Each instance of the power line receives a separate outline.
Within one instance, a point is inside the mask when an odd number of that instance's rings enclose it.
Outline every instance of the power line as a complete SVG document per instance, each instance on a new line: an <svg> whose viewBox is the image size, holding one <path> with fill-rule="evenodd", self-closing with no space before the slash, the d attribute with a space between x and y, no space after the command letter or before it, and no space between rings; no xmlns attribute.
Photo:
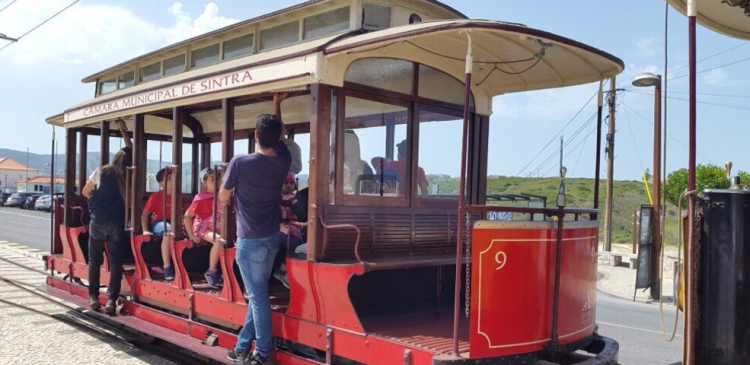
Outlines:
<svg viewBox="0 0 750 365"><path fill-rule="evenodd" d="M552 137L550 141L525 165L515 176L520 176L543 152L546 148L550 146L552 142L554 142L556 138L560 136L560 135L580 114L597 95L598 91L592 95L592 96L586 103L571 119L556 135Z"/></svg>
<svg viewBox="0 0 750 365"><path fill-rule="evenodd" d="M57 16L75 4L81 0L75 0L74 2L64 8L45 20L41 23L25 33L17 38L17 40L19 40L25 36L32 32ZM0 52L1 51L16 42L11 42L0 48Z"/></svg>
<svg viewBox="0 0 750 365"><path fill-rule="evenodd" d="M623 104L626 108L633 112L637 115L643 120L652 126L653 126L653 122L644 117L644 116L628 105L627 104ZM668 133L666 133L669 138L681 145L687 149L688 147L687 145L680 140ZM714 163L711 161L707 158L699 153L696 152L698 156L702 158L707 162L711 164Z"/></svg>
<svg viewBox="0 0 750 365"><path fill-rule="evenodd" d="M585 143L588 138L593 132L596 129L591 129L588 133L583 140L582 140L566 153L564 154L564 158L569 156L572 153L580 146ZM553 166L545 172L545 176L546 176L557 166Z"/></svg>
<svg viewBox="0 0 750 365"><path fill-rule="evenodd" d="M732 62L712 68L696 72L696 75L716 70L725 67L730 66L750 60L750 57L736 61ZM688 74L684 75L670 78L667 80L672 80L681 79L689 76L691 74Z"/></svg>
<svg viewBox="0 0 750 365"><path fill-rule="evenodd" d="M14 0L9 3L9 4L4 7L0 9L0 13L1 12L9 7L14 4L17 0Z"/></svg>
<svg viewBox="0 0 750 365"><path fill-rule="evenodd" d="M566 147L571 144L584 129L591 124L597 114L598 113L594 113L586 122L584 122L582 126L567 139L563 146ZM530 173L530 175L537 173L543 169L547 164L553 161L555 156L557 156L559 151L555 150Z"/></svg>
<svg viewBox="0 0 750 365"><path fill-rule="evenodd" d="M697 61L696 63L699 63L715 57L726 53L738 48L746 45L750 43L750 42L745 42L743 43L725 50ZM688 66L687 65L671 71L667 71L667 74L682 70L686 68L688 68Z"/></svg>
<svg viewBox="0 0 750 365"><path fill-rule="evenodd" d="M750 111L750 107L743 106L739 105L726 104L709 102L701 101L696 101L696 103L708 105L712 106L721 107L746 111ZM668 97L666 98L680 101L689 102L689 99L680 98L674 97ZM645 92L640 92L631 90L630 92L638 94L653 96L653 94Z"/></svg>

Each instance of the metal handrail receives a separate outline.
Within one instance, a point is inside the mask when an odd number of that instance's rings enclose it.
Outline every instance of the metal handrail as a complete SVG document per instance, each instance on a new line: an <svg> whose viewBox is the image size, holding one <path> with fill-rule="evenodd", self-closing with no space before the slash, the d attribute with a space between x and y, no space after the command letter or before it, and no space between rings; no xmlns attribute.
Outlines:
<svg viewBox="0 0 750 365"><path fill-rule="evenodd" d="M469 212L479 212L483 213L492 212L504 212L528 214L532 216L535 214L542 214L549 217L555 216L559 217L560 215L571 214L575 216L576 221L580 215L588 214L595 217L598 213L598 209L582 208L566 208L562 209L556 208L539 208L517 207L496 206L480 205L467 205L465 209Z"/></svg>
<svg viewBox="0 0 750 365"><path fill-rule="evenodd" d="M125 199L124 203L125 209L124 226L126 231L134 231L133 225L129 224L132 212L132 201L135 198L130 196L134 193L130 189L135 186L134 181L131 184L131 177L135 177L135 173L130 172L135 170L135 166L126 166L125 189Z"/></svg>
<svg viewBox="0 0 750 365"><path fill-rule="evenodd" d="M367 263L361 259L359 252L359 245L361 237L361 231L359 227L353 224L336 224L332 225L326 224L324 218L323 213L323 209L318 209L317 205L313 204L313 209L317 211L320 223L325 229L334 230L347 229L351 229L355 230L357 234L357 238L355 242L354 249L355 257L360 264L367 267Z"/></svg>
<svg viewBox="0 0 750 365"><path fill-rule="evenodd" d="M215 164L214 166L215 184L214 188L213 213L213 240L216 241L216 234L218 213L219 187L221 183L221 179L219 175L219 172L224 170L228 164L227 163L223 163L219 164ZM222 244L226 246L227 242L226 237L228 233L222 231L220 236ZM222 220L227 218L222 214ZM223 226L219 225L219 230L221 230Z"/></svg>

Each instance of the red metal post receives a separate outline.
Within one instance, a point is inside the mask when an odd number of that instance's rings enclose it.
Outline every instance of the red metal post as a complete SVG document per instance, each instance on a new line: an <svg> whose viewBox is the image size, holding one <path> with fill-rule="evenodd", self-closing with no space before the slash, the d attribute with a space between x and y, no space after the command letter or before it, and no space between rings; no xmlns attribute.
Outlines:
<svg viewBox="0 0 750 365"><path fill-rule="evenodd" d="M471 94L472 66L473 63L471 37L467 34L469 40L466 61L465 88L464 97L463 124L461 158L461 164L459 184L457 231L457 244L456 259L455 263L456 267L454 293L454 317L453 340L453 356L459 356L458 343L459 324L461 308L460 291L461 293L462 255L462 250L463 228L462 221L465 210L466 159L467 153L467 140L470 115L470 98Z"/></svg>
<svg viewBox="0 0 750 365"><path fill-rule="evenodd" d="M662 77L657 75L659 81L655 88L654 103L654 129L653 170L652 174L653 184L653 208L654 216L652 222L653 231L652 235L654 251L652 257L650 272L651 272L651 283L650 293L653 299L659 299L661 292L661 283L659 279L660 262L662 242L661 231L661 206L661 129L661 89Z"/></svg>
<svg viewBox="0 0 750 365"><path fill-rule="evenodd" d="M698 250L696 246L695 227L696 223L694 209L696 200L695 195L688 195L688 240L686 248L688 252L684 263L686 283L685 334L685 340L683 360L683 364L692 365L696 364L696 356L697 314L698 299L697 294L697 280ZM689 130L688 191L696 190L696 57L696 4L689 2L688 7L689 35Z"/></svg>

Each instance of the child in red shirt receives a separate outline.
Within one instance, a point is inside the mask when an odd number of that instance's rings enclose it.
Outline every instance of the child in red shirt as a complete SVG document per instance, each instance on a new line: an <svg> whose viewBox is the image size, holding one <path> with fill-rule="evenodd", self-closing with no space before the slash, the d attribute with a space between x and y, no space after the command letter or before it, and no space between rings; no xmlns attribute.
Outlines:
<svg viewBox="0 0 750 365"><path fill-rule="evenodd" d="M217 211L217 222L214 222L213 217L214 209L218 209L214 203L214 193L216 186L216 173L210 168L205 168L200 172L199 177L202 183L202 189L200 193L196 195L192 203L184 215L184 222L189 237L193 242L198 243L205 241L212 243L209 259L209 268L204 275L207 281L210 286L217 289L223 287L223 280L218 270L218 266L220 255L220 251L222 243L220 235L216 232L220 227L221 218L220 211Z"/></svg>
<svg viewBox="0 0 750 365"><path fill-rule="evenodd" d="M175 272L171 262L170 245L170 238L166 233L172 229L169 223L171 219L171 198L173 175L170 174L167 182L164 182L164 176L166 173L166 169L162 169L157 173L156 177L162 190L151 194L145 206L141 216L143 230L143 234L149 236L154 234L163 236L161 244L161 250L163 262L164 276L166 280L174 280ZM166 192L166 211L164 211L164 195Z"/></svg>

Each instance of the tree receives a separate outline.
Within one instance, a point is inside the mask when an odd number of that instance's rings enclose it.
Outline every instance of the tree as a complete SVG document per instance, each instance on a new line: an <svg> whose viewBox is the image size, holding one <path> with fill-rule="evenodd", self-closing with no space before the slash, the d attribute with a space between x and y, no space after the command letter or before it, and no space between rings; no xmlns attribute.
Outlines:
<svg viewBox="0 0 750 365"><path fill-rule="evenodd" d="M696 188L699 193L706 189L725 189L730 186L730 182L726 177L726 171L724 168L710 164L708 165L698 165L696 168ZM681 194L687 189L688 181L688 170L684 168L670 173L666 182L665 191L667 201L677 205ZM746 177L750 178L745 172Z"/></svg>

